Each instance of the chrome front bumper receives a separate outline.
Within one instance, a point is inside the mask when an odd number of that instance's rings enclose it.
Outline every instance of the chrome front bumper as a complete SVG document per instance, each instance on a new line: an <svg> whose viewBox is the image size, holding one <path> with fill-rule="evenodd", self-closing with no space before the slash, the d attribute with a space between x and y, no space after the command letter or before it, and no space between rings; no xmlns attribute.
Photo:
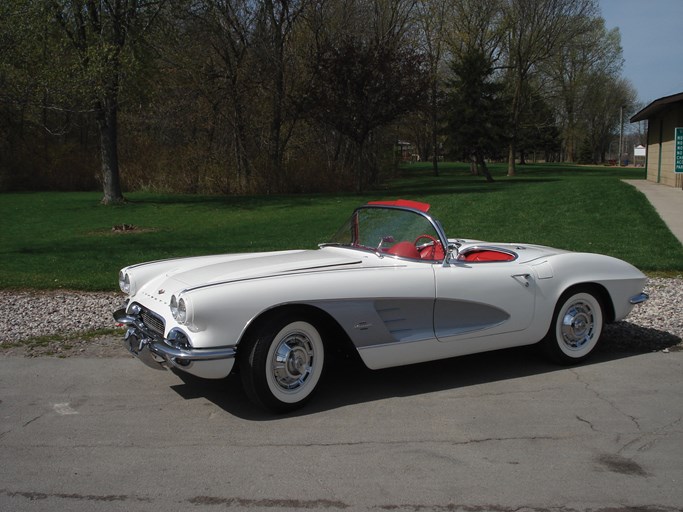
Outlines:
<svg viewBox="0 0 683 512"><path fill-rule="evenodd" d="M226 359L234 359L237 351L231 347L212 349L188 349L175 347L173 341L159 336L146 327L140 316L128 314L124 307L114 312L114 320L128 327L123 344L132 354L149 367L161 370L172 367L188 371L194 362L203 361L212 361Z"/></svg>

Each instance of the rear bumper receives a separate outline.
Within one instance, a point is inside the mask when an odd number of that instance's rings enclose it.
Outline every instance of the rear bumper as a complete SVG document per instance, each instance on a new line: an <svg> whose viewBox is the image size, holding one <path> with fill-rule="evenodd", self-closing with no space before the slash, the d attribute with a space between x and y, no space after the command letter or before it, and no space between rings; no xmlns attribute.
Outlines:
<svg viewBox="0 0 683 512"><path fill-rule="evenodd" d="M225 347L213 349L203 349L181 348L176 345L178 341L161 337L147 328L139 316L127 313L124 307L114 312L114 320L128 327L123 342L125 348L133 355L146 365L152 368L162 370L168 368L175 368L205 378L222 378L227 376L233 368L236 351L234 347Z"/></svg>
<svg viewBox="0 0 683 512"><path fill-rule="evenodd" d="M630 298L629 302L634 305L642 303L648 300L649 299L649 295L648 294L643 292Z"/></svg>

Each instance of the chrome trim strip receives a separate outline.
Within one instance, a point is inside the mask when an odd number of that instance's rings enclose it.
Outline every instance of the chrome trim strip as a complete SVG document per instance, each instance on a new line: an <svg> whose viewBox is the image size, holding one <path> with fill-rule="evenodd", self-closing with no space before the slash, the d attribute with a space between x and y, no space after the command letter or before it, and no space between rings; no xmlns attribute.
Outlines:
<svg viewBox="0 0 683 512"><path fill-rule="evenodd" d="M173 257L171 258L165 258L151 261L143 262L127 266L122 268L122 270L128 270L154 264L171 261L176 260L185 259L181 257Z"/></svg>
<svg viewBox="0 0 683 512"><path fill-rule="evenodd" d="M502 263L516 261L519 257L518 254L511 250L492 245L475 245L466 248L459 252L455 261L470 263ZM468 254L477 251L489 251L502 253L513 257L513 260L506 260L498 261L494 260L490 261L475 261L471 262L464 259Z"/></svg>
<svg viewBox="0 0 683 512"><path fill-rule="evenodd" d="M649 299L649 295L647 293L643 292L639 294L630 298L629 300L630 304L631 304L635 305L640 304L648 300Z"/></svg>
<svg viewBox="0 0 683 512"><path fill-rule="evenodd" d="M291 275L306 274L318 270L325 272L330 269L347 270L347 267L356 266L362 262L362 260L356 260L348 262L322 265L321 266L303 267L270 274L260 275L252 277L233 279L192 286L182 290L177 294L179 298L183 294L206 288L241 282L252 281L277 277L281 277Z"/></svg>
<svg viewBox="0 0 683 512"><path fill-rule="evenodd" d="M236 357L236 352L235 348L230 347L215 349L199 349L183 350L170 347L168 345L152 342L149 347L150 351L167 359L179 359L191 361L226 359L230 359Z"/></svg>
<svg viewBox="0 0 683 512"><path fill-rule="evenodd" d="M426 212L409 207L403 206L380 204L374 204L368 203L355 209L353 215L355 216L359 210L364 209L376 208L401 210L413 212L425 218L434 228L444 249L444 257L443 262L445 263L448 259L448 239L443 228L440 223L436 221L433 217ZM436 261L435 259L430 261Z"/></svg>

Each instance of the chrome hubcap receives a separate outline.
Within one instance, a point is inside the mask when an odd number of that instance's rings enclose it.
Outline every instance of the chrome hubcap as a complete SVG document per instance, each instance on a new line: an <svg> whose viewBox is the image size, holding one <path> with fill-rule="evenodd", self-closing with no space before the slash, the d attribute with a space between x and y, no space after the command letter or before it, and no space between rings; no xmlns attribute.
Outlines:
<svg viewBox="0 0 683 512"><path fill-rule="evenodd" d="M295 390L303 386L307 381L313 370L314 360L314 350L312 342L307 336L298 332L290 334L281 340L274 354L271 367L275 382L281 389L289 391Z"/></svg>
<svg viewBox="0 0 683 512"><path fill-rule="evenodd" d="M589 304L582 302L577 302L568 308L562 320L561 329L562 340L569 349L576 350L581 348L592 339L595 331L595 322L593 312Z"/></svg>

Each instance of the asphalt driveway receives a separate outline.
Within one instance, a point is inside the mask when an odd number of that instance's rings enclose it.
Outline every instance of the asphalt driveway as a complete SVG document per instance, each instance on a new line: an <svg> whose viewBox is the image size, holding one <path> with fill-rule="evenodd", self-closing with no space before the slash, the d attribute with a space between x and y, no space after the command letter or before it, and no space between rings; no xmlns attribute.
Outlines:
<svg viewBox="0 0 683 512"><path fill-rule="evenodd" d="M328 375L312 404L295 415L276 417L263 414L250 405L234 377L220 382L183 381L173 373L155 371L130 358L0 358L0 510L282 510L513 511L670 512L683 510L683 352L632 353L602 352L588 364L568 369L549 365L524 348L375 372L353 363L339 365Z"/></svg>

